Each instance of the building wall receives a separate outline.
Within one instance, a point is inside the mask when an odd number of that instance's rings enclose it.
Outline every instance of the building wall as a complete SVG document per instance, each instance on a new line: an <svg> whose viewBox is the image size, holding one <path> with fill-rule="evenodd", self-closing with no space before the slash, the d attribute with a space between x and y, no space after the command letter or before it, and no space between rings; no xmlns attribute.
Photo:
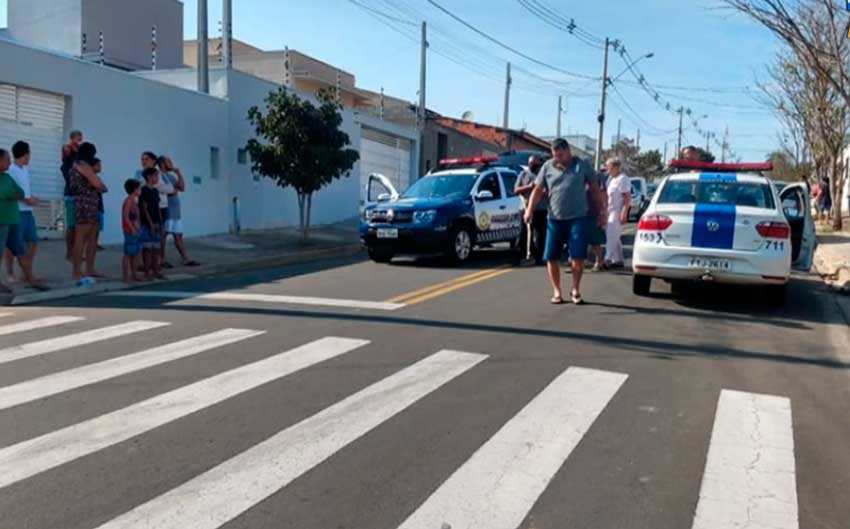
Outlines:
<svg viewBox="0 0 850 529"><path fill-rule="evenodd" d="M541 146L539 143L530 141L518 134L510 133L508 149L518 151L540 151L547 152L548 148Z"/></svg>
<svg viewBox="0 0 850 529"><path fill-rule="evenodd" d="M499 154L501 150L499 146L462 133L455 129L444 126L429 120L422 137L422 154L419 166L419 174L423 175L435 167L439 160L438 151L438 140L439 134L445 134L447 138L447 148L446 157L450 158Z"/></svg>
<svg viewBox="0 0 850 529"><path fill-rule="evenodd" d="M87 34L88 48L89 53L98 51L98 32L104 32L104 49L107 62L133 69L150 69L152 64L152 27L157 26L157 68L167 69L181 67L183 63L183 4L177 0L82 0L82 32Z"/></svg>
<svg viewBox="0 0 850 529"><path fill-rule="evenodd" d="M7 0L7 37L29 45L41 47L76 56L80 55L82 38L82 0Z"/></svg>

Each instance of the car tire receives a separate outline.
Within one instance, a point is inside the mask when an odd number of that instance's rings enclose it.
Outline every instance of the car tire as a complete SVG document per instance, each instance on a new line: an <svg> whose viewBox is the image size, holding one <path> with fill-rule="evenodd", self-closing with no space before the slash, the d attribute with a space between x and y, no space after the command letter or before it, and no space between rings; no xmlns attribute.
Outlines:
<svg viewBox="0 0 850 529"><path fill-rule="evenodd" d="M785 305L787 294L787 285L779 285L773 286L766 287L766 299L769 305L775 307L781 307Z"/></svg>
<svg viewBox="0 0 850 529"><path fill-rule="evenodd" d="M453 228L450 233L446 255L451 262L455 264L461 264L467 262L471 256L474 243L472 232L470 228L464 225L460 225Z"/></svg>
<svg viewBox="0 0 850 529"><path fill-rule="evenodd" d="M633 277L633 293L638 296L648 296L650 292L651 285L652 279L650 276L639 275L635 274Z"/></svg>
<svg viewBox="0 0 850 529"><path fill-rule="evenodd" d="M389 263L392 259L394 257L394 253L390 250L385 248L368 248L368 255L371 260L377 263Z"/></svg>

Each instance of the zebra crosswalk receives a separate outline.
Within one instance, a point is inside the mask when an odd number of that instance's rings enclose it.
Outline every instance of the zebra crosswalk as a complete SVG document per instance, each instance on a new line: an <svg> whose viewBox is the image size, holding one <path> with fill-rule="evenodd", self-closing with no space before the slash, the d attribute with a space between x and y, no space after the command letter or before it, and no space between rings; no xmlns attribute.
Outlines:
<svg viewBox="0 0 850 529"><path fill-rule="evenodd" d="M318 466L345 453L345 449L436 394L461 377L483 367L490 357L485 353L447 350L422 351L423 358L402 366L359 390L340 396L325 407L222 459L205 466L195 475L92 524L91 529L217 529L246 514ZM415 507L398 518L397 529L518 529L589 431L603 418L619 392L630 383L630 374L572 366L561 371L439 483L422 496ZM146 436L273 382L283 381L335 359L359 354L374 344L366 339L326 336L230 368L207 377L0 448L0 496L24 482L84 458L94 458L111 447ZM689 499L695 507L691 529L762 528L799 529L791 401L784 397L723 389L719 393L698 497ZM0 415L17 407L47 401L124 376L225 348L243 348L251 339L271 335L273 329L225 328L185 337L172 342L0 386ZM167 322L138 320L0 348L0 363L8 364L98 342L118 341L129 335L168 326ZM0 335L15 336L19 333L86 321L74 316L52 316L0 326Z"/></svg>

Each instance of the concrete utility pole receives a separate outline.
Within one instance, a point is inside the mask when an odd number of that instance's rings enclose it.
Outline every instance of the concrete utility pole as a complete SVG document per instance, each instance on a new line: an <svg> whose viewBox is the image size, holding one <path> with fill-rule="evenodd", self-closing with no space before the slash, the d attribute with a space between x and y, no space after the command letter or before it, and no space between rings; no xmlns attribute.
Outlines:
<svg viewBox="0 0 850 529"><path fill-rule="evenodd" d="M622 118L618 119L617 132L616 139L616 143L620 143L621 139L621 119Z"/></svg>
<svg viewBox="0 0 850 529"><path fill-rule="evenodd" d="M677 145L677 149L675 155L677 158L681 153L682 145L683 125L683 121L684 107L680 107L678 110L679 115L678 136Z"/></svg>
<svg viewBox="0 0 850 529"><path fill-rule="evenodd" d="M420 132L424 132L426 119L426 69L427 49L428 45L427 41L426 22L423 21L421 28L421 45L420 68L419 106L417 110L417 124Z"/></svg>
<svg viewBox="0 0 850 529"><path fill-rule="evenodd" d="M607 37L605 40L603 69L602 82L601 99L600 108L598 116L598 129L594 171L600 167L602 152L606 100L608 80L608 57L610 41Z"/></svg>
<svg viewBox="0 0 850 529"><path fill-rule="evenodd" d="M225 92L229 97L229 71L232 66L232 4L231 0L223 0L222 31L222 58L225 70L225 75L224 79L225 87Z"/></svg>
<svg viewBox="0 0 850 529"><path fill-rule="evenodd" d="M562 112L563 114L562 105L562 96L558 96L558 109L556 127L556 137L561 138L561 130Z"/></svg>
<svg viewBox="0 0 850 529"><path fill-rule="evenodd" d="M198 0L198 20L197 24L198 28L198 37L197 60L198 90L203 93L209 93L209 53L208 14L208 4L207 0Z"/></svg>
<svg viewBox="0 0 850 529"><path fill-rule="evenodd" d="M640 130L638 127L637 132L636 142L636 146L638 153L640 150Z"/></svg>
<svg viewBox="0 0 850 529"><path fill-rule="evenodd" d="M668 144L666 140L664 143L663 156L662 163L665 164L667 163L667 150Z"/></svg>
<svg viewBox="0 0 850 529"><path fill-rule="evenodd" d="M506 79L505 96L504 103L503 128L508 129L509 127L509 117L510 95L510 90L512 82L511 73L511 63L507 62Z"/></svg>

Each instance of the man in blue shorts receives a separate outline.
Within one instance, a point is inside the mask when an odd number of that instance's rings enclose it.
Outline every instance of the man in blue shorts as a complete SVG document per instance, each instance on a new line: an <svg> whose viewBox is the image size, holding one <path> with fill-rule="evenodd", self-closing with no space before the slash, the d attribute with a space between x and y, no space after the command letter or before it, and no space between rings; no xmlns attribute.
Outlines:
<svg viewBox="0 0 850 529"><path fill-rule="evenodd" d="M569 144L566 140L560 138L553 141L552 146L553 158L544 164L538 173L534 188L525 212L525 222L532 222L535 208L546 193L549 200L549 211L547 223L547 234L544 255L553 292L552 304L563 304L561 285L559 260L562 254L564 245L568 245L573 285L571 296L572 302L577 305L583 304L580 289L585 259L587 258L586 219L589 209L588 196L597 201L601 194L593 169L587 162L572 156ZM600 212L605 211L601 204L596 204L596 211Z"/></svg>

